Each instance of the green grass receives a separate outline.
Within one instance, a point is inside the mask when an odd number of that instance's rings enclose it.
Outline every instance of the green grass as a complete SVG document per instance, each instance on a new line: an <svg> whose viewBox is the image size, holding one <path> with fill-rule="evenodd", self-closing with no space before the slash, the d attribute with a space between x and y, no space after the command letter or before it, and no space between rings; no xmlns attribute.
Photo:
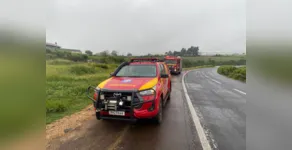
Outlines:
<svg viewBox="0 0 292 150"><path fill-rule="evenodd" d="M226 66L220 66L217 70L218 73L222 75L226 76L230 78L232 78L236 80L240 80L241 81L246 82L246 67L242 67Z"/></svg>
<svg viewBox="0 0 292 150"><path fill-rule="evenodd" d="M185 68L201 66L211 65L215 66L228 65L245 65L246 63L246 61L245 56L201 56L197 57L183 57L183 67Z"/></svg>
<svg viewBox="0 0 292 150"><path fill-rule="evenodd" d="M102 81L109 77L109 75L116 67L116 65L101 64L85 63L76 63L72 62L60 63L55 63L47 62L46 65L46 124L50 123L65 116L79 111L84 108L92 102L86 97L86 90L89 85L95 86Z"/></svg>
<svg viewBox="0 0 292 150"><path fill-rule="evenodd" d="M191 60L196 61L209 61L210 59L218 62L223 61L228 61L232 60L237 61L241 59L246 59L246 56L242 56L244 55L240 56L207 56L191 57L183 57L183 59Z"/></svg>

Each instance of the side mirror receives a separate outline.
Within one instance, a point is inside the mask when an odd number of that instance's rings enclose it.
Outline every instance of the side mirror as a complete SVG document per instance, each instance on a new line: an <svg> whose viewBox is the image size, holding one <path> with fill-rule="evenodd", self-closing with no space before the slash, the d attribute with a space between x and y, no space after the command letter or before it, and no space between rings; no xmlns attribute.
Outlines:
<svg viewBox="0 0 292 150"><path fill-rule="evenodd" d="M110 76L113 76L114 73L112 72L111 74L110 72Z"/></svg>
<svg viewBox="0 0 292 150"><path fill-rule="evenodd" d="M169 77L168 74L161 74L161 78L168 78Z"/></svg>

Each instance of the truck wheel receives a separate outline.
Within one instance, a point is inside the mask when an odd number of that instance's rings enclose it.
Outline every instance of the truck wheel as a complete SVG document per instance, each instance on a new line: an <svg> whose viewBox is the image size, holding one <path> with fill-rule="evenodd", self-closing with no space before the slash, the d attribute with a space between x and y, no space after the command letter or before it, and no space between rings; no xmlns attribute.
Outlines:
<svg viewBox="0 0 292 150"><path fill-rule="evenodd" d="M100 112L96 112L96 118L97 120L101 120L100 116Z"/></svg>
<svg viewBox="0 0 292 150"><path fill-rule="evenodd" d="M156 115L154 119L156 124L161 124L162 122L162 114L163 116L162 111L162 101L160 101L159 106L159 110L157 116Z"/></svg>
<svg viewBox="0 0 292 150"><path fill-rule="evenodd" d="M169 95L167 99L169 101L171 98L171 93L172 89L170 88L172 88L170 84Z"/></svg>

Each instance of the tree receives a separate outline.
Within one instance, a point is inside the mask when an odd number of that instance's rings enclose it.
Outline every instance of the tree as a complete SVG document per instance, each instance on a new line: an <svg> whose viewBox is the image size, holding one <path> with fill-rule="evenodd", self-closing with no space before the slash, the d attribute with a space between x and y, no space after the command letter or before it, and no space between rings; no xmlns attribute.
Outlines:
<svg viewBox="0 0 292 150"><path fill-rule="evenodd" d="M107 50L100 52L100 55L103 56L108 56L109 55L109 51Z"/></svg>
<svg viewBox="0 0 292 150"><path fill-rule="evenodd" d="M118 52L114 50L111 52L112 57L113 56L118 56Z"/></svg>
<svg viewBox="0 0 292 150"><path fill-rule="evenodd" d="M195 47L194 51L194 55L197 56L199 56L199 47L197 47L199 46Z"/></svg>
<svg viewBox="0 0 292 150"><path fill-rule="evenodd" d="M181 51L181 55L184 56L186 55L187 51L185 48L182 48Z"/></svg>
<svg viewBox="0 0 292 150"><path fill-rule="evenodd" d="M198 56L199 54L199 47L190 46L192 47L188 48L187 53L189 56Z"/></svg>
<svg viewBox="0 0 292 150"><path fill-rule="evenodd" d="M172 51L167 51L169 52L165 52L165 55L169 55L169 56L173 55Z"/></svg>
<svg viewBox="0 0 292 150"><path fill-rule="evenodd" d="M46 49L46 53L52 53L52 50L48 49Z"/></svg>
<svg viewBox="0 0 292 150"><path fill-rule="evenodd" d="M179 56L181 53L178 51L174 51L173 54L175 56Z"/></svg>
<svg viewBox="0 0 292 150"><path fill-rule="evenodd" d="M130 53L128 53L127 56L130 57L133 55Z"/></svg>
<svg viewBox="0 0 292 150"><path fill-rule="evenodd" d="M192 51L191 47L189 48L188 48L186 53L187 53L188 56L192 56Z"/></svg>
<svg viewBox="0 0 292 150"><path fill-rule="evenodd" d="M90 56L94 55L93 54L93 52L89 50L86 50L85 53Z"/></svg>

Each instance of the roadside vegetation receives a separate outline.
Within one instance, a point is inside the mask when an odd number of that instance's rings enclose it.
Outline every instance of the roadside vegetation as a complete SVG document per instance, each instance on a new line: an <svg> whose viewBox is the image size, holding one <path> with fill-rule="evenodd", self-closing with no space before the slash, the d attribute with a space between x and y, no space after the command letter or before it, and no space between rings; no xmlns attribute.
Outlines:
<svg viewBox="0 0 292 150"><path fill-rule="evenodd" d="M217 70L218 73L233 79L238 80L245 82L246 82L246 69L245 65L244 67L226 66L220 66Z"/></svg>
<svg viewBox="0 0 292 150"><path fill-rule="evenodd" d="M109 77L110 73L114 71L117 66L123 62L130 60L133 56L129 53L125 56L118 55L118 51L104 51L95 55L91 51L87 50L85 54L77 54L61 51L47 50L46 53L46 123L48 124L67 115L72 114L81 110L92 103L86 96L86 90L90 85L95 86L99 84L102 81ZM217 65L245 65L245 56L183 56L183 66L186 70L204 67L211 67ZM151 55L149 54L141 57L152 57L163 58L163 55Z"/></svg>
<svg viewBox="0 0 292 150"><path fill-rule="evenodd" d="M117 66L116 64L100 64L80 62L74 62L66 60L56 59L58 60L51 60L47 61L46 66L46 123L50 123L55 120L67 115L71 114L82 109L92 102L87 98L85 94L86 90L89 85L96 85L100 82L108 77L109 75Z"/></svg>

